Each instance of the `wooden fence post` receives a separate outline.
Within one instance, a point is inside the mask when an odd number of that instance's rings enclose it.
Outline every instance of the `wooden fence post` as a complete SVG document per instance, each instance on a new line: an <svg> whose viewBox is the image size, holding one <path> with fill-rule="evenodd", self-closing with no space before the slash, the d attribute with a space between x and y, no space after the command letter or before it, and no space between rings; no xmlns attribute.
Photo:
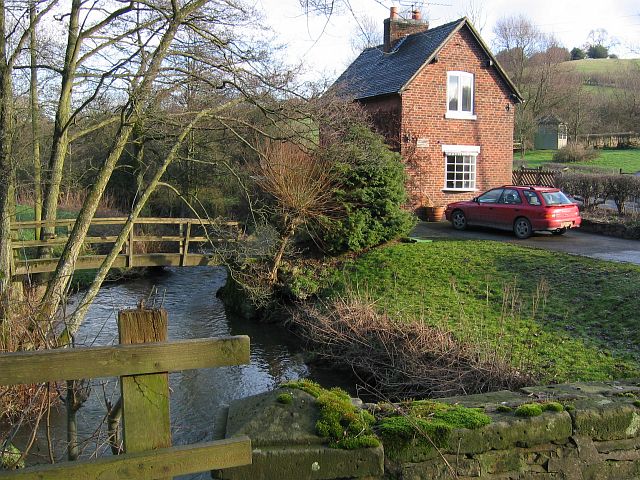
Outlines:
<svg viewBox="0 0 640 480"><path fill-rule="evenodd" d="M187 260L189 248L191 228L191 222L187 222L186 226L186 230L184 234L183 240L181 240L181 249L180 253L181 255L180 262L180 266L187 266Z"/></svg>
<svg viewBox="0 0 640 480"><path fill-rule="evenodd" d="M135 224L131 226L131 229L129 233L128 242L128 250L127 248L128 258L127 265L129 268L133 267L134 257L134 234Z"/></svg>
<svg viewBox="0 0 640 480"><path fill-rule="evenodd" d="M127 376L120 377L123 411L122 421L124 448L125 453L134 453L171 447L171 436L169 410L169 394L168 373L163 373ZM168 336L167 324L168 320L167 312L163 309L144 309L120 310L118 317L120 344L152 343L166 341Z"/></svg>

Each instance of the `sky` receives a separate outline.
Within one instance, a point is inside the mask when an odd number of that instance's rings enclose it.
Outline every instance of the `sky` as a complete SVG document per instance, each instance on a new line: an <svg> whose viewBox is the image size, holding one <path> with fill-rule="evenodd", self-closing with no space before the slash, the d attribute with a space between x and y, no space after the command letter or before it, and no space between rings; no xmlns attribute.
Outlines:
<svg viewBox="0 0 640 480"><path fill-rule="evenodd" d="M417 5L433 27L464 16L470 1L480 6L487 23L475 25L487 43L492 47L494 23L501 17L523 14L544 32L554 34L561 44L569 49L583 46L591 30L604 29L619 42L609 51L623 58L640 57L640 2L636 0L534 0L439 0L435 2L415 1L350 0L351 9L342 8L329 19L304 15L298 0L255 0L256 6L264 11L266 24L272 28L276 39L286 47L287 61L292 64L303 62L305 70L302 77L308 80L334 80L357 55L351 45L351 39L358 28L356 18L370 17L379 27L381 36L384 19L389 17L389 6L398 6L400 13L408 13L413 5Z"/></svg>

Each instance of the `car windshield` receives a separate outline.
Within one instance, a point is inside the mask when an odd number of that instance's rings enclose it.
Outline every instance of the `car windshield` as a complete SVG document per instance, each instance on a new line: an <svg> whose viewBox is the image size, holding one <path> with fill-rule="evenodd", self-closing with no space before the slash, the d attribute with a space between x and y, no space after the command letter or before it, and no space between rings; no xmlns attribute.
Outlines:
<svg viewBox="0 0 640 480"><path fill-rule="evenodd" d="M560 205L569 205L573 203L570 199L565 196L563 192L559 191L553 192L541 192L543 198L547 206Z"/></svg>

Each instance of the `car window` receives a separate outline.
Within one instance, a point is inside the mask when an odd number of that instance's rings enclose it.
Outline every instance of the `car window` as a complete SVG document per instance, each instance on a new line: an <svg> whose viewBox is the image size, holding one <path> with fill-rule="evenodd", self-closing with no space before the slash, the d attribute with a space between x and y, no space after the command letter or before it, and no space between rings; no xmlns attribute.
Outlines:
<svg viewBox="0 0 640 480"><path fill-rule="evenodd" d="M541 204L540 198L538 196L535 191L524 190L523 193L529 204L535 206L540 206Z"/></svg>
<svg viewBox="0 0 640 480"><path fill-rule="evenodd" d="M573 204L573 202L565 196L563 192L559 191L553 192L541 192L544 199L544 201L547 206L558 205L562 205Z"/></svg>
<svg viewBox="0 0 640 480"><path fill-rule="evenodd" d="M500 199L500 203L505 204L521 204L522 201L517 190L513 189L505 189Z"/></svg>
<svg viewBox="0 0 640 480"><path fill-rule="evenodd" d="M491 190L483 194L478 197L478 203L482 204L487 203L497 203L502 195L504 189L497 189Z"/></svg>

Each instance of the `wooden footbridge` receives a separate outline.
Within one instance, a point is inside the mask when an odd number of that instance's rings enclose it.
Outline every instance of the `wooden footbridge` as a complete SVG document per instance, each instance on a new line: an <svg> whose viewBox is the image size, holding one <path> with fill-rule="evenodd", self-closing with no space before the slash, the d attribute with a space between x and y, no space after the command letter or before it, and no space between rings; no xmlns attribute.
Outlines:
<svg viewBox="0 0 640 480"><path fill-rule="evenodd" d="M220 265L220 257L206 251L205 245L213 243L221 244L238 241L241 231L239 223L230 221L209 221L190 218L140 218L135 221L125 245L113 264L114 268L125 267L178 266L182 267ZM48 272L53 272L56 268L59 258L54 257L57 251L67 242L68 236L75 223L75 219L61 219L53 221L35 221L17 222L12 224L16 239L12 243L15 254L15 268L12 275L24 275ZM127 221L127 217L95 218L85 240L84 253L77 259L75 270L98 268L103 262L110 247L116 240L121 227ZM46 226L56 228L56 235L39 240L24 240L28 233ZM38 247L51 247L54 253L51 258L34 258Z"/></svg>

